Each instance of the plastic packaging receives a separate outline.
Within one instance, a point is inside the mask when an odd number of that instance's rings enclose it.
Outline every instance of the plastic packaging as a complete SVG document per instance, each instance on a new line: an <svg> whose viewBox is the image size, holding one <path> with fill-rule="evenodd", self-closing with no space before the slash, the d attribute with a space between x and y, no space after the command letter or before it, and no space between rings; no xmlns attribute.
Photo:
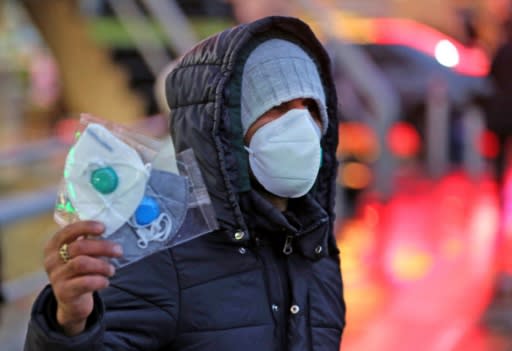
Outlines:
<svg viewBox="0 0 512 351"><path fill-rule="evenodd" d="M67 156L61 184L53 216L60 226L65 226L78 220L97 220L104 223L106 229L101 238L119 243L123 248L123 256L112 260L113 265L120 268L155 252L180 244L217 229L218 225L214 211L198 165L191 148L175 155L170 139L160 140L152 138L118 124L87 116L80 120L82 128L76 133L77 137Z"/></svg>

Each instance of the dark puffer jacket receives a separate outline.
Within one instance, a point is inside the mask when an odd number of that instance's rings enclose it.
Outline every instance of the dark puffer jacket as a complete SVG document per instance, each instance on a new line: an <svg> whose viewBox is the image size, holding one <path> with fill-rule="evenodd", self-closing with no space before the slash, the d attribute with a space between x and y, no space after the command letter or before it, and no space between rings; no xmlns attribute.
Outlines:
<svg viewBox="0 0 512 351"><path fill-rule="evenodd" d="M238 26L203 41L182 58L167 80L167 97L172 113L172 135L177 151L193 148L199 163L220 224L219 230L153 255L119 270L108 288L96 295L95 310L89 319L87 329L76 337L67 337L59 332L55 322L55 301L50 286L45 289L34 304L25 347L26 351L100 350L253 351L291 350L296 351L335 351L339 349L345 314L338 252L333 235L337 135L336 98L327 55L308 27L296 18L269 17L247 25ZM330 122L322 142L323 162L317 183L307 196L291 201L285 213L279 212L250 187L247 174L247 159L242 147L239 115L240 75L244 60L255 44L271 37L283 37L302 45L317 60L325 86Z"/></svg>

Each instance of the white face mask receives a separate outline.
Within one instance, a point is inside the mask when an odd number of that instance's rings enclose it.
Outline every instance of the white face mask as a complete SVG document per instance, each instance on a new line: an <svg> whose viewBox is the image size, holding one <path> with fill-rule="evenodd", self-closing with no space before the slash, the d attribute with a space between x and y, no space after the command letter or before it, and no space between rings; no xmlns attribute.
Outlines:
<svg viewBox="0 0 512 351"><path fill-rule="evenodd" d="M88 125L67 156L64 172L64 177L68 195L72 205L76 210L80 219L85 220L96 220L102 222L105 226L104 236L109 236L127 222L139 205L143 197L150 172L149 165L145 165L137 152L132 148L115 136L107 129L101 125L92 123Z"/></svg>
<svg viewBox="0 0 512 351"><path fill-rule="evenodd" d="M316 179L320 166L321 160L320 129L306 109L292 109L280 117L260 127L252 137L249 147L245 147L249 153L249 161L252 172L256 178L266 190L281 197L290 198L295 198L305 195L312 187Z"/></svg>

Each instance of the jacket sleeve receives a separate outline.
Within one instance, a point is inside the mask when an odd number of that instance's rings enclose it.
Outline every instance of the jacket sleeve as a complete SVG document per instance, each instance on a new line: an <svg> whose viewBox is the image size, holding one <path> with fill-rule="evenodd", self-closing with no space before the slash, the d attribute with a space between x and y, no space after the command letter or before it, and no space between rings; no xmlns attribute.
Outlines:
<svg viewBox="0 0 512 351"><path fill-rule="evenodd" d="M78 351L131 350L159 350L171 343L174 338L176 327L176 317L178 313L179 299L177 278L168 250L154 255L118 270L109 287L95 295L95 308L88 321L86 330L77 336L69 337L63 334L59 329L55 319L56 302L50 286L46 287L37 298L34 304L25 342L25 351Z"/></svg>

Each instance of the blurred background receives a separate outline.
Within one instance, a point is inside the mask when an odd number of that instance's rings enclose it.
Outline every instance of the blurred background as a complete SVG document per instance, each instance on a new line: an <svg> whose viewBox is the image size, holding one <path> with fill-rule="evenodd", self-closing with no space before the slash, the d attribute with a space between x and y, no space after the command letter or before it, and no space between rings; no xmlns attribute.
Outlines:
<svg viewBox="0 0 512 351"><path fill-rule="evenodd" d="M42 247L57 228L52 215L63 162L76 130L80 113L86 112L141 129L157 137L165 137L167 112L163 95L163 80L174 59L207 36L235 24L274 14L297 16L310 24L330 52L339 99L339 167L336 235L342 259L348 322L341 349L345 350L512 351L512 174L509 170L509 136L512 132L512 3L508 0L250 0L0 0L0 342L3 351L21 350L32 301L47 281L42 268Z"/></svg>

